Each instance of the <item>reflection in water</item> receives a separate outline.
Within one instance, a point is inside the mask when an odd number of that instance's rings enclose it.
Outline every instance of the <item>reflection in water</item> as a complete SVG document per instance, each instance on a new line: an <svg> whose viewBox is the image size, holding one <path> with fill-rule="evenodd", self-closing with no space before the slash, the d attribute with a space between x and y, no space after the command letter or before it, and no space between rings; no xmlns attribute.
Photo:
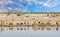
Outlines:
<svg viewBox="0 0 60 37"><path fill-rule="evenodd" d="M33 27L21 26L23 27L0 27L0 32L4 31L7 30L5 31L12 30L10 31L17 30L31 30L31 29L35 31L40 30L58 30L60 28L56 27L58 28L54 27L39 27L38 25L37 29Z"/></svg>
<svg viewBox="0 0 60 37"><path fill-rule="evenodd" d="M9 30L13 30L13 27L9 27Z"/></svg>

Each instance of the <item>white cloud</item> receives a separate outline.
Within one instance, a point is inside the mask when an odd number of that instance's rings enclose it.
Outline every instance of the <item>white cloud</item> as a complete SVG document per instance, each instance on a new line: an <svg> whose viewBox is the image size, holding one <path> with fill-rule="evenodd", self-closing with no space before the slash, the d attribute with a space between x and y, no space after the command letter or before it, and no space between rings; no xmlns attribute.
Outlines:
<svg viewBox="0 0 60 37"><path fill-rule="evenodd" d="M32 3L36 4L40 4L44 3L36 0L26 0L24 1L28 2L29 6L30 5L34 4Z"/></svg>
<svg viewBox="0 0 60 37"><path fill-rule="evenodd" d="M43 0L39 0L39 1L38 0L19 0L22 3L22 2L27 2L28 3L28 6L32 5L32 4L35 4L37 6L37 5L42 5L51 8L56 6L60 4L60 0L45 0L44 2ZM13 4L13 3L16 3L19 6L20 6L18 9L23 12L25 11L25 12L28 11L28 8L27 7L26 8L22 4L18 3L11 0L0 0L0 13L1 11L4 12L5 11L6 12L7 11L8 12L9 10L13 10L13 8L9 7L6 8L5 6L9 4ZM20 8L20 7L22 7ZM7 9L7 8L9 8ZM10 9L8 10L8 9Z"/></svg>
<svg viewBox="0 0 60 37"><path fill-rule="evenodd" d="M60 4L59 0L49 0L42 5L49 7L54 7L58 5L59 4Z"/></svg>
<svg viewBox="0 0 60 37"><path fill-rule="evenodd" d="M13 1L9 0L0 0L0 12L8 12L7 8L5 7L8 3L9 4L15 3ZM9 7L9 9L10 9L10 8Z"/></svg>
<svg viewBox="0 0 60 37"><path fill-rule="evenodd" d="M10 7L7 8L10 10L12 10L12 8Z"/></svg>
<svg viewBox="0 0 60 37"><path fill-rule="evenodd" d="M22 12L28 12L28 9L23 9Z"/></svg>
<svg viewBox="0 0 60 37"><path fill-rule="evenodd" d="M32 0L24 0L27 1L29 5L32 5L34 2L35 5L39 5L37 4L42 5L48 7L54 7L58 5L59 4L60 4L59 0L46 0L44 3L44 1ZM33 2L33 3L32 4L32 2Z"/></svg>
<svg viewBox="0 0 60 37"><path fill-rule="evenodd" d="M0 12L9 12L9 10L12 10L12 12L14 8L10 7L6 7L6 5L13 4L13 3L18 4L15 6L19 5L17 6L24 7L23 5L17 2L15 2L11 0L0 0ZM22 11L23 12L28 10L26 8L22 8L14 7L18 9L18 11ZM24 1L20 0L18 1L22 2Z"/></svg>
<svg viewBox="0 0 60 37"><path fill-rule="evenodd" d="M2 9L1 7L0 12L7 12L7 9L3 8Z"/></svg>

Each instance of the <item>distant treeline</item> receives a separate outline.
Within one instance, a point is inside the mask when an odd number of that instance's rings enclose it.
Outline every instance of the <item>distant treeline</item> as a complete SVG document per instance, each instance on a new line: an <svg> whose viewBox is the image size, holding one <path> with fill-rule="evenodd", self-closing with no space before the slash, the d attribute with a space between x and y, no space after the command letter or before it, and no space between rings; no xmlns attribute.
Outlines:
<svg viewBox="0 0 60 37"><path fill-rule="evenodd" d="M0 12L0 14L21 14L19 13L26 14L43 14L47 13L54 14L60 14L60 12Z"/></svg>

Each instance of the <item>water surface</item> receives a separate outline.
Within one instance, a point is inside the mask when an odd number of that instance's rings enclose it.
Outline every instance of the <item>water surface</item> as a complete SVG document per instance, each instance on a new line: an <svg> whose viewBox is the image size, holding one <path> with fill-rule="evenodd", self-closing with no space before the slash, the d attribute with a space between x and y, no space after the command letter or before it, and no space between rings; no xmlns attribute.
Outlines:
<svg viewBox="0 0 60 37"><path fill-rule="evenodd" d="M60 28L57 30L53 28L50 30L43 29L43 31L41 28L37 30L36 31L31 28L33 27L2 27L2 30L0 26L0 37L60 37ZM21 30L21 28L22 28L22 29ZM24 28L25 28L25 29L24 30Z"/></svg>

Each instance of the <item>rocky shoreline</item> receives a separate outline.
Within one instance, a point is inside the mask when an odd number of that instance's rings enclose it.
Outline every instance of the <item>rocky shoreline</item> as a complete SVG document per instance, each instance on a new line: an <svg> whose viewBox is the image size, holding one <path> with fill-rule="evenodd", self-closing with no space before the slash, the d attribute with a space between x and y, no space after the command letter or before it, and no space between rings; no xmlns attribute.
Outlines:
<svg viewBox="0 0 60 37"><path fill-rule="evenodd" d="M47 13L41 14L43 13L39 14L23 14L17 13L13 14L15 13L7 15L7 13L5 14L1 13L3 14L0 14L0 28L1 26L5 27L9 27L14 26L12 27L25 26L33 26L34 24L34 22L36 22L38 26L55 26L56 28L56 26L60 27L60 14L54 14L56 13L49 14L51 13Z"/></svg>

